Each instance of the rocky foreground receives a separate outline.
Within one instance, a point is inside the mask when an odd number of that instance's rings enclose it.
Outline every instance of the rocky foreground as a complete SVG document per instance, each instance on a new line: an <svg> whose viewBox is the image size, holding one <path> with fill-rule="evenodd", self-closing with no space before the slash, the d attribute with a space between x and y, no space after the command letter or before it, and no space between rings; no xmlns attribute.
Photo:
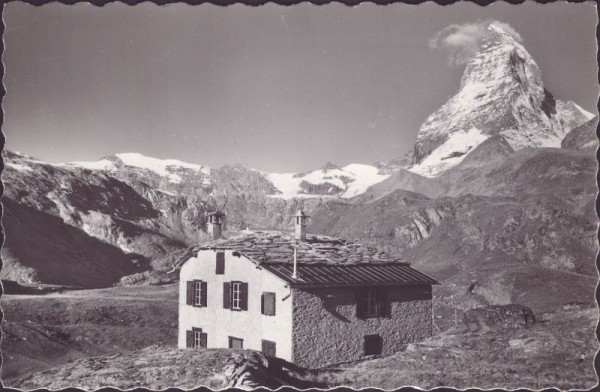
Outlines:
<svg viewBox="0 0 600 392"><path fill-rule="evenodd" d="M403 351L391 356L366 360L318 370L300 369L289 363L265 357L261 353L245 350L209 349L181 350L171 347L153 345L140 350L77 360L52 369L5 380L6 385L22 389L50 388L55 389L70 387L93 390L108 386L123 389L142 387L158 390L174 387L189 390L203 385L212 389L235 388L249 389L261 386L272 388L287 385L303 388L328 388L340 386L359 388L375 387L387 390L396 389L403 386L415 386L426 389L442 386L449 386L461 389L473 387L514 389L518 388L541 389L554 387L563 390L588 389L597 384L592 360L598 347L592 330L598 314L596 309L575 305L554 313L541 314L537 324L528 329L512 329L494 330L484 333L466 333L461 325L420 343L406 345ZM581 329L571 327L576 324L581 325Z"/></svg>

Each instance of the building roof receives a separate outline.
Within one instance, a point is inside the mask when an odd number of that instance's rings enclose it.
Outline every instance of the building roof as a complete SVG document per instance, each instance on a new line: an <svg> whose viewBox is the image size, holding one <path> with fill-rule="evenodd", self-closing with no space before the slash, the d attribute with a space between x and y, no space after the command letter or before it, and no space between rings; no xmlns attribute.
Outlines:
<svg viewBox="0 0 600 392"><path fill-rule="evenodd" d="M297 264L297 278L292 278L293 264L287 263L269 264L262 265L265 269L287 282L294 287L342 286L363 285L395 285L428 284L438 284L436 280L412 268L404 263L395 263L340 265L316 264Z"/></svg>
<svg viewBox="0 0 600 392"><path fill-rule="evenodd" d="M237 251L275 275L295 285L334 285L371 284L416 284L420 283L435 284L435 280L402 262L400 258L389 254L381 250L355 242L319 235L307 235L306 241L297 241L291 233L273 231L243 231L238 235L228 238L223 238L190 248L191 254L203 250L215 250L224 249ZM294 259L294 246L297 250L296 255L298 271L298 279L291 279Z"/></svg>
<svg viewBox="0 0 600 392"><path fill-rule="evenodd" d="M276 231L243 231L239 234L228 238L222 238L197 246L195 250L210 249L224 249L237 250L258 263L293 263L294 246L297 250L297 263L315 263L340 264L391 262L401 262L400 258L391 256L384 252L362 244L326 236L308 234L305 241L297 241L292 233Z"/></svg>

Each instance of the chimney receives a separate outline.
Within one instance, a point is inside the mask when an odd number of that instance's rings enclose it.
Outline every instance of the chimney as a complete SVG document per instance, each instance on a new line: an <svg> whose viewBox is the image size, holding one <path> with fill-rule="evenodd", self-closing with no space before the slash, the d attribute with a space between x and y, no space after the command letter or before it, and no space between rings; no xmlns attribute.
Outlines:
<svg viewBox="0 0 600 392"><path fill-rule="evenodd" d="M295 246L294 245L294 250L293 267L293 272L292 277L293 279L297 279L297 250Z"/></svg>
<svg viewBox="0 0 600 392"><path fill-rule="evenodd" d="M223 212L217 211L212 213L208 214L207 230L209 235L212 240L216 240L221 238L222 224L222 219L224 216Z"/></svg>
<svg viewBox="0 0 600 392"><path fill-rule="evenodd" d="M298 241L306 241L306 228L308 217L302 210L303 209L298 209L295 216L295 239Z"/></svg>

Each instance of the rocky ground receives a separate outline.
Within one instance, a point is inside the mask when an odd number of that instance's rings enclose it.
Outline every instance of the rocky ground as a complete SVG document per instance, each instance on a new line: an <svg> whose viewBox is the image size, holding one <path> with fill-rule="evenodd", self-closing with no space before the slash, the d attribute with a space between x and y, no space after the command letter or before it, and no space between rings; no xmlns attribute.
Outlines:
<svg viewBox="0 0 600 392"><path fill-rule="evenodd" d="M318 376L319 381L327 380L328 386L349 385L356 389L374 386L387 390L404 385L417 386L424 389L446 386L462 389L477 387L483 389L503 388L508 390L523 388L537 390L554 387L563 390L588 389L596 385L597 380L594 368L594 356L599 347L594 332L599 313L595 307L568 306L560 311L538 315L538 323L529 329L512 329L491 331L486 333L466 333L461 325L420 343L408 345L404 351L391 356L362 362L325 371Z"/></svg>
<svg viewBox="0 0 600 392"><path fill-rule="evenodd" d="M75 387L90 390L106 386L127 389L143 386L155 390L173 386L187 390L202 385L216 389L224 387L242 387L292 385L300 388L348 386L355 388L376 387L388 390L411 384L426 389L439 386L492 388L496 387L540 389L551 387L567 390L591 388L597 382L592 360L599 346L594 333L598 315L597 308L583 304L566 305L557 311L537 314L538 322L529 329L493 329L488 332L468 333L459 320L448 316L445 323L436 318L436 335L425 341L405 346L403 351L391 356L365 360L317 370L300 369L291 364L270 360L255 352L222 350L177 350L176 345L176 285L166 285L75 291L42 295L7 295L1 299L6 318L3 322L4 337L2 343L3 358L2 377L4 385L22 389Z"/></svg>
<svg viewBox="0 0 600 392"><path fill-rule="evenodd" d="M2 350L3 362L1 375L4 380L26 373L40 371L58 366L72 360L110 353L123 352L156 344L171 346L176 346L177 322L177 285L169 285L72 291L42 295L2 295L1 302L4 318L2 322Z"/></svg>

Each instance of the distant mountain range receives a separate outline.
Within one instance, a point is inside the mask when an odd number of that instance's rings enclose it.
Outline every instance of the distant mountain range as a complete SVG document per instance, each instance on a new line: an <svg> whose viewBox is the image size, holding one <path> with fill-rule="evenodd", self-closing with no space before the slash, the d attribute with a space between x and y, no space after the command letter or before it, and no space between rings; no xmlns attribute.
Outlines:
<svg viewBox="0 0 600 392"><path fill-rule="evenodd" d="M7 239L2 250L2 278L30 284L45 283L97 288L117 284L143 284L167 278L165 273L188 247L206 239L206 213L220 208L226 215L225 235L243 229L291 229L293 212L301 206L312 216L309 231L358 240L395 254L445 283L438 289L450 307L487 303L519 302L543 310L573 301L592 301L597 277L594 262L598 221L595 213L597 140L595 133L597 119L576 104L555 99L543 86L540 70L528 51L493 23L482 39L481 51L467 64L458 93L424 121L412 152L389 162L340 166L330 163L309 173L267 173L237 165L212 168L171 159L162 160L135 153L116 154L97 161L51 164L17 152L4 151L4 227Z"/></svg>

